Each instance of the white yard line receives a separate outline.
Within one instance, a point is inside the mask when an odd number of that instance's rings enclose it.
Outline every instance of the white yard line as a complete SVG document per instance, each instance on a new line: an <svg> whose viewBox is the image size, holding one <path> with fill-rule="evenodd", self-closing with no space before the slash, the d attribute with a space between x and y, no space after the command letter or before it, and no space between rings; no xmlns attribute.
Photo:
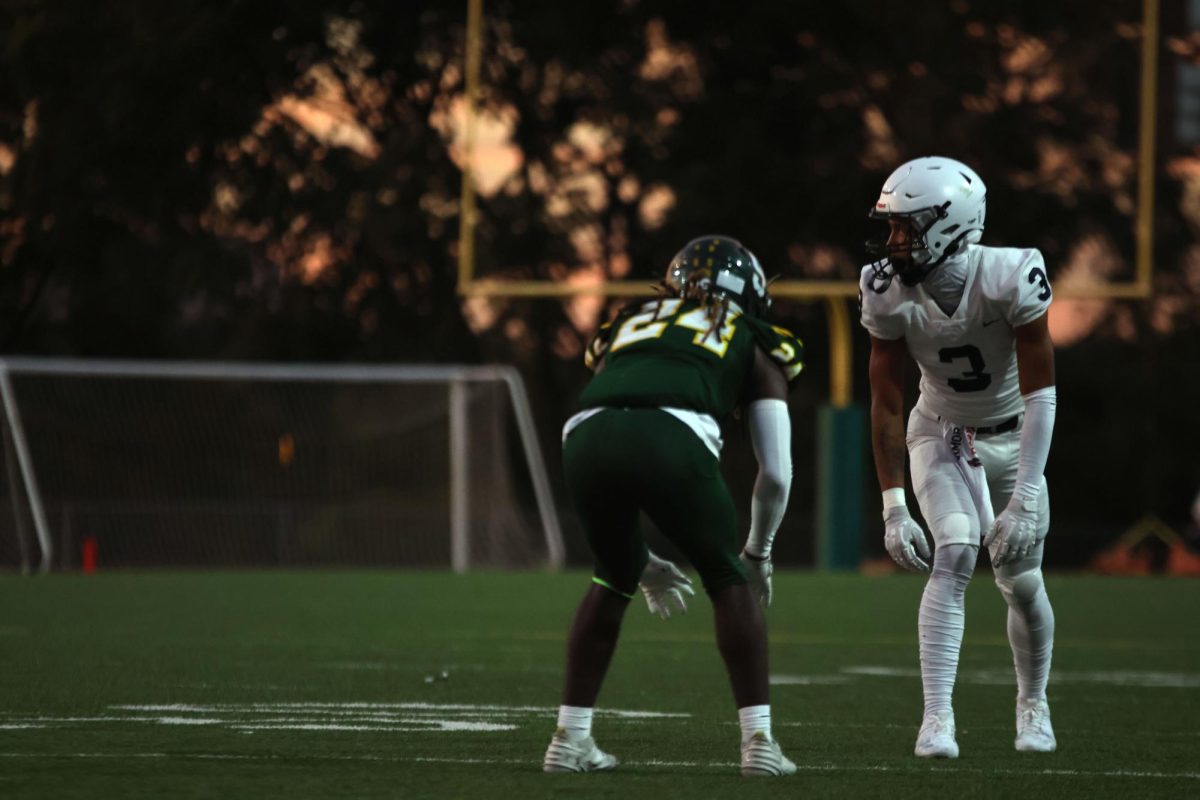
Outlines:
<svg viewBox="0 0 1200 800"><path fill-rule="evenodd" d="M850 683L853 679L851 675L820 675L774 674L769 677L770 685L834 685Z"/></svg>
<svg viewBox="0 0 1200 800"><path fill-rule="evenodd" d="M1055 670L1050 673L1050 685L1079 684L1108 685L1126 687L1157 688L1200 688L1200 673L1169 672L1140 670L1113 670L1085 671ZM919 679L921 674L918 668L871 665L857 665L842 668L841 673L846 676ZM1011 669L966 669L959 671L958 678L960 682L983 685L1015 685L1015 677ZM789 679L820 676L780 676L772 676L772 683L797 683L802 681Z"/></svg>
<svg viewBox="0 0 1200 800"><path fill-rule="evenodd" d="M831 728L872 729L906 729L918 727L913 725L904 725L892 723L840 723L818 722L775 721L771 724L775 727L798 727ZM735 721L728 721L723 724L730 726L737 726L741 723Z"/></svg>
<svg viewBox="0 0 1200 800"><path fill-rule="evenodd" d="M396 703L342 702L282 702L280 703L222 704L199 705L195 704L142 704L109 706L113 709L146 712L241 713L273 713L303 711L314 714L343 714L367 711L385 713L389 711L396 712L422 711L435 712L465 712L469 713L496 712L507 714L557 714L558 706L512 706L485 704L442 704L418 702ZM612 716L629 719L652 719L691 718L691 713L645 711L639 710L599 708L595 712L601 716Z"/></svg>
<svg viewBox="0 0 1200 800"><path fill-rule="evenodd" d="M22 730L70 727L89 724L136 723L172 726L216 726L244 733L262 730L341 732L439 733L452 732L486 733L511 731L540 718L548 724L558 710L554 706L509 706L490 704L441 704L421 702L382 703L284 702L280 703L218 704L137 704L108 706L106 714L61 716L0 712L0 730ZM691 714L623 709L600 709L598 716L622 725L643 725L653 720L687 720Z"/></svg>
<svg viewBox="0 0 1200 800"><path fill-rule="evenodd" d="M230 726L237 730L295 730L318 731L369 731L392 732L453 732L457 731L488 732L510 731L518 729L518 725L467 721L427 720L405 720L390 726L372 725L350 725L342 723L318 723L298 721L286 722L267 720L262 722L248 723L236 723Z"/></svg>
<svg viewBox="0 0 1200 800"><path fill-rule="evenodd" d="M1000 768L990 769L971 767L939 767L919 765L908 767L862 764L800 764L798 770L808 772L864 772L909 773L934 772L992 775L1087 777L1200 780L1200 772L1165 772L1141 770L1011 769ZM0 752L0 758L21 759L163 759L263 761L294 760L306 758L298 755L281 756L210 753L112 753L94 752L72 753L32 753ZM460 758L426 757L390 757L367 755L351 755L333 756L324 755L306 757L318 761L355 761L390 763L436 763L472 765L516 765L535 766L537 761L529 759ZM735 762L707 762L643 760L621 762L628 767L699 768L734 769L739 765Z"/></svg>

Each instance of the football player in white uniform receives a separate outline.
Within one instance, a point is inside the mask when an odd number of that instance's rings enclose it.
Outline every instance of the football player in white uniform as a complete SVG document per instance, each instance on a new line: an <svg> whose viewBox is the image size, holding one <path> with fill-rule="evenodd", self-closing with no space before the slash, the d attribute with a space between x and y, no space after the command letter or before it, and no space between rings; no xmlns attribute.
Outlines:
<svg viewBox="0 0 1200 800"><path fill-rule="evenodd" d="M964 593L976 563L980 543L989 549L996 582L1009 607L1007 628L1017 676L1016 750L1048 753L1057 747L1045 694L1053 646L1054 618L1042 577L1043 543L1049 527L1049 500L1044 474L1056 408L1053 349L1046 321L1052 294L1041 253L1035 249L980 246L986 211L986 186L972 168L951 159L926 156L901 165L885 182L871 215L889 224L888 238L869 247L878 261L863 268L860 284L862 322L871 336L870 366L872 443L883 499L886 549L905 568L931 573L921 601L918 623L925 712L914 750L917 756L955 758L958 754L951 700L964 626ZM934 539L932 554L924 532L908 513L903 486L906 444L915 496ZM910 357L920 368L919 397L905 424L902 417L905 373Z"/></svg>

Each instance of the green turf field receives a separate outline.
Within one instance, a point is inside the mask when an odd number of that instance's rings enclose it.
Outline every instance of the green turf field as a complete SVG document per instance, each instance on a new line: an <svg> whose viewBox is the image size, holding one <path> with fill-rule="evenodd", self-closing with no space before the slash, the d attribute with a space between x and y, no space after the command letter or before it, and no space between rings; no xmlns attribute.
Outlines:
<svg viewBox="0 0 1200 800"><path fill-rule="evenodd" d="M914 628L920 578L776 575L776 603L770 612L775 733L801 769L795 778L749 781L737 777L737 720L713 640L708 603L697 597L688 616L660 622L635 599L601 704L627 713L600 715L594 731L601 745L624 761L616 773L546 777L539 768L558 702L564 633L575 602L587 585L585 575L273 572L0 577L0 797L473 797L703 798L712 797L1200 797L1200 581L1053 577L1048 581L1059 623L1050 697L1061 750L1052 756L1013 752L1013 686L1002 602L985 574L969 590L967 632L956 699L961 759L928 763L911 756L921 706Z"/></svg>

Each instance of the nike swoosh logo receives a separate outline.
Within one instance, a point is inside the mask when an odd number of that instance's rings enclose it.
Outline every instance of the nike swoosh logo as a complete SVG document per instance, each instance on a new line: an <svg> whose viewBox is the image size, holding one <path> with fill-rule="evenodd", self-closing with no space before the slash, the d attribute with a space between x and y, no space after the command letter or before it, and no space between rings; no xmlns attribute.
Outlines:
<svg viewBox="0 0 1200 800"><path fill-rule="evenodd" d="M983 327L987 327L997 322L1001 321L1001 317L987 321L983 321L982 324Z"/></svg>

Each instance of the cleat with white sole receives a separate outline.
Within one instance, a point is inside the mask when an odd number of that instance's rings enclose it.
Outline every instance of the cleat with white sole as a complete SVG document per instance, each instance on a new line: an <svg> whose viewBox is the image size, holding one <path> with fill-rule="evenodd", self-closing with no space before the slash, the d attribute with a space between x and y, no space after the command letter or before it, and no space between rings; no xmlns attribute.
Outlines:
<svg viewBox="0 0 1200 800"><path fill-rule="evenodd" d="M782 753L780 745L760 730L741 746L741 774L748 777L793 775L796 771L796 765Z"/></svg>
<svg viewBox="0 0 1200 800"><path fill-rule="evenodd" d="M613 770L619 761L613 756L604 752L597 747L592 737L574 740L568 738L565 730L560 727L556 731L546 752L543 763L543 771L547 773L575 773Z"/></svg>
<svg viewBox="0 0 1200 800"><path fill-rule="evenodd" d="M1056 738L1051 723L1048 702L1044 699L1036 700L1018 700L1016 710L1016 729L1015 750L1022 752L1053 752L1056 748Z"/></svg>
<svg viewBox="0 0 1200 800"><path fill-rule="evenodd" d="M928 713L924 718L918 736L914 752L916 756L926 758L958 758L959 750L955 737L955 723L952 710Z"/></svg>

